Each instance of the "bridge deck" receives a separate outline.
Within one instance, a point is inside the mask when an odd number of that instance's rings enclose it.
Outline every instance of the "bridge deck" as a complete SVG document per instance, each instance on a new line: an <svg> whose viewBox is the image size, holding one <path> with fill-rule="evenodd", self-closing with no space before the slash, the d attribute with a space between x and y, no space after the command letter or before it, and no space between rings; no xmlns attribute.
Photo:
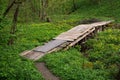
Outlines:
<svg viewBox="0 0 120 80"><path fill-rule="evenodd" d="M40 58L45 55L45 54L50 53L54 51L57 51L64 48L68 49L69 47L73 46L80 41L92 33L96 32L94 31L99 31L99 29L101 29L111 23L113 21L105 21L101 22L98 22L90 24L79 25L71 29L66 32L64 32L59 35L55 38L49 42L42 46L39 46L35 48L32 50L21 53L20 55L27 58L34 60L36 60Z"/></svg>

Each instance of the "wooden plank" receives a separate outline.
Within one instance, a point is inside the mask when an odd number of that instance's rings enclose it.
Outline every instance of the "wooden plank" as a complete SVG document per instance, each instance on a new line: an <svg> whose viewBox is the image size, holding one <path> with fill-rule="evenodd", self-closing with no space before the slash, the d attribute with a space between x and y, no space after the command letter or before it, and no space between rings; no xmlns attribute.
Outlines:
<svg viewBox="0 0 120 80"><path fill-rule="evenodd" d="M75 27L68 31L61 34L57 37L54 39L59 39L63 40L61 39L65 40L74 41L73 39L77 38L82 32L86 30L86 28L89 28L84 25L80 25L76 27Z"/></svg>
<svg viewBox="0 0 120 80"><path fill-rule="evenodd" d="M44 55L44 53L40 52L35 52L31 50L30 52L29 50L29 53L23 56L26 58L32 59L33 60L37 60L38 58L36 57L40 57Z"/></svg>
<svg viewBox="0 0 120 80"><path fill-rule="evenodd" d="M105 25L107 25L113 22L115 20L110 20L112 21L106 21L98 22L90 24L92 26L97 27Z"/></svg>
<svg viewBox="0 0 120 80"><path fill-rule="evenodd" d="M36 57L41 56L45 55L44 54L39 52L35 52L33 51L32 55L27 58L29 58L33 60L36 60Z"/></svg>
<svg viewBox="0 0 120 80"><path fill-rule="evenodd" d="M23 52L19 55L22 56L27 55L30 51L31 53L31 50L27 50Z"/></svg>
<svg viewBox="0 0 120 80"><path fill-rule="evenodd" d="M93 28L92 26L84 26L85 28L84 28L83 29L81 28L81 30L78 31L75 31L74 30L73 31L71 30L71 31L68 31L67 32L60 35L54 39L67 40L67 41L73 41L76 40L79 37L85 34L88 31ZM81 26L80 26L81 27ZM78 28L79 28L79 27Z"/></svg>
<svg viewBox="0 0 120 80"><path fill-rule="evenodd" d="M55 48L54 48L47 53L49 53L53 52L58 51L66 47L70 44L70 42L66 42L64 43L59 46Z"/></svg>
<svg viewBox="0 0 120 80"><path fill-rule="evenodd" d="M45 54L42 54L38 55L38 56L34 58L34 62L35 61L43 57Z"/></svg>
<svg viewBox="0 0 120 80"><path fill-rule="evenodd" d="M39 59L45 55L45 53L39 52L34 52L35 56L33 57L31 56L34 61Z"/></svg>
<svg viewBox="0 0 120 80"><path fill-rule="evenodd" d="M49 42L42 46L40 46L34 49L33 51L40 52L44 52L45 53L51 50L64 43L68 41L62 40L53 40Z"/></svg>
<svg viewBox="0 0 120 80"><path fill-rule="evenodd" d="M68 42L61 44L61 45L55 48L54 48L48 52L46 53L39 52L33 51L25 56L26 57L35 61L39 59L45 55L52 52L60 50L67 46L69 43L70 42Z"/></svg>
<svg viewBox="0 0 120 80"><path fill-rule="evenodd" d="M94 27L93 29L89 31L81 37L76 40L73 42L68 46L67 46L66 50L67 49L72 46L73 46L81 40L91 33L96 29Z"/></svg>
<svg viewBox="0 0 120 80"><path fill-rule="evenodd" d="M100 27L107 24L111 23L113 21L104 21L102 22L98 22L90 24L79 25L69 30L68 31L61 34L55 38L53 39L58 39L62 40L73 41L77 39L79 37L85 33L90 29L96 27Z"/></svg>

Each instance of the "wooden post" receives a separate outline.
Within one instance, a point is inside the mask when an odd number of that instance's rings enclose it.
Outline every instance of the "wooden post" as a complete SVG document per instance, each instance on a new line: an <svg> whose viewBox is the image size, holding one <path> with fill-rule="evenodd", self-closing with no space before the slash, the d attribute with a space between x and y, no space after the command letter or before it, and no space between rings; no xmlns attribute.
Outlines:
<svg viewBox="0 0 120 80"><path fill-rule="evenodd" d="M104 24L102 27L102 31L104 31L106 26Z"/></svg>

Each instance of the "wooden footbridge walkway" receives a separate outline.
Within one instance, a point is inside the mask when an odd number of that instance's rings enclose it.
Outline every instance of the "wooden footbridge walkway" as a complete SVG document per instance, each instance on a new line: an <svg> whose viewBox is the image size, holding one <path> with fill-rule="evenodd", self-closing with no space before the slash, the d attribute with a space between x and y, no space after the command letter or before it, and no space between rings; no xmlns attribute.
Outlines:
<svg viewBox="0 0 120 80"><path fill-rule="evenodd" d="M85 24L79 25L71 29L66 32L64 32L59 35L52 40L42 46L39 46L31 50L27 51L25 51L22 53L20 55L26 58L32 59L33 60L37 60L43 56L54 51L57 51L63 49L67 49L72 46L73 46L77 43L83 40L84 40L89 37L95 34L100 31L105 30L103 29L109 25L109 24L113 22L114 21L101 21L103 22L98 22L90 24Z"/></svg>

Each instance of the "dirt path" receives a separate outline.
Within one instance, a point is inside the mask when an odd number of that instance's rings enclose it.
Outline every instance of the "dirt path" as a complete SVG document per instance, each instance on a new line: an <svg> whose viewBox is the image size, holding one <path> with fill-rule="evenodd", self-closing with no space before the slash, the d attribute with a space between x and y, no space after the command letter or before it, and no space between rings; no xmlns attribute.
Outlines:
<svg viewBox="0 0 120 80"><path fill-rule="evenodd" d="M45 63L41 62L43 63L35 63L35 65L39 71L40 71L45 79L46 80L60 80L60 79L51 73L45 65Z"/></svg>

